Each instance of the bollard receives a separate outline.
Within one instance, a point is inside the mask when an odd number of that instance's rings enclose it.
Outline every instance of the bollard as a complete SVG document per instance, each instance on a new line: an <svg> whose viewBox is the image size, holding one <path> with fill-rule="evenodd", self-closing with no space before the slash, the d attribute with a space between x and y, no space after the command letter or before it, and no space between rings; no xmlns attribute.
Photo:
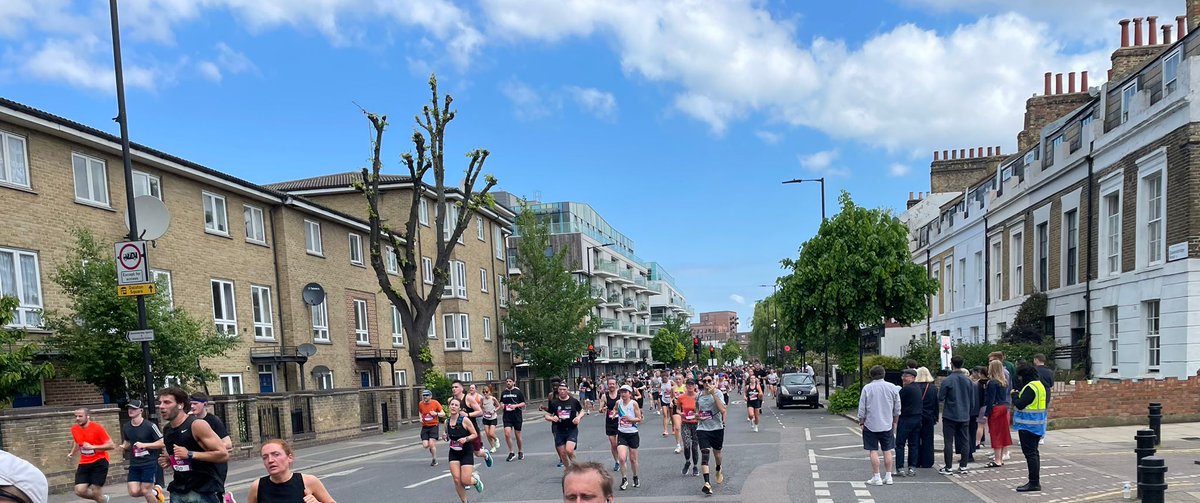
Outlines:
<svg viewBox="0 0 1200 503"><path fill-rule="evenodd" d="M1167 470L1164 459L1156 456L1150 456L1143 459L1138 468L1138 473L1142 481L1138 485L1138 497L1145 503L1164 503L1165 493L1168 486L1165 482L1165 474Z"/></svg>
<svg viewBox="0 0 1200 503"><path fill-rule="evenodd" d="M1136 432L1135 437L1136 445L1135 450L1136 458L1136 462L1135 466L1141 466L1143 458L1153 456L1156 452L1154 445L1154 434L1153 430L1147 429L1141 429ZM1143 482L1140 468L1137 472L1137 482L1139 485ZM1139 491L1139 498L1141 493Z"/></svg>
<svg viewBox="0 0 1200 503"><path fill-rule="evenodd" d="M1154 431L1155 437L1154 445L1159 445L1161 441L1161 431L1162 409L1161 403L1155 402L1151 402L1148 407L1149 411L1149 427Z"/></svg>

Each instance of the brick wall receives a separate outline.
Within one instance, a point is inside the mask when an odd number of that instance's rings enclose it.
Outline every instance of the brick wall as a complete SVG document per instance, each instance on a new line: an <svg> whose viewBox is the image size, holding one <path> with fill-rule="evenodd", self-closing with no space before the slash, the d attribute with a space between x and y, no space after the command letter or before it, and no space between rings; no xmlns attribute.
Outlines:
<svg viewBox="0 0 1200 503"><path fill-rule="evenodd" d="M99 404L105 401L102 392L95 386L69 378L46 379L43 384L44 392L44 406L71 406L83 404Z"/></svg>
<svg viewBox="0 0 1200 503"><path fill-rule="evenodd" d="M1018 152L1023 152L1039 141L1039 136L1043 127L1089 102L1091 96L1083 89L1083 92L1033 96L1027 100L1024 118L1024 128L1018 135Z"/></svg>
<svg viewBox="0 0 1200 503"><path fill-rule="evenodd" d="M0 447L14 455L30 462L46 475L52 489L64 490L72 485L78 456L69 461L66 456L73 444L70 432L71 427L74 423L74 408L43 407L26 409L12 409L0 412ZM105 429L116 444L120 444L119 409L113 408L96 408L91 411L91 419ZM109 451L110 460L109 483L115 485L126 478L124 465L120 451Z"/></svg>
<svg viewBox="0 0 1200 503"><path fill-rule="evenodd" d="M1050 420L1052 427L1062 428L1066 427L1147 424L1148 404L1156 401L1163 405L1164 422L1200 421L1200 377L1194 376L1186 380L1179 380L1173 377L1162 380L1122 381L1102 381L1090 384L1085 381L1076 382L1074 389L1053 395L1050 408Z"/></svg>

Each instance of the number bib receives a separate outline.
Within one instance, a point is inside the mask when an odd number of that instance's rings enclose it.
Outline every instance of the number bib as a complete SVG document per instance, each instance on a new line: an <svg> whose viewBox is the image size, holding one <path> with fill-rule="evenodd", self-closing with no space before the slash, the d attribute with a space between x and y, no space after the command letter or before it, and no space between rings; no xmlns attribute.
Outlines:
<svg viewBox="0 0 1200 503"><path fill-rule="evenodd" d="M457 440L451 440L449 444L450 449L458 451L458 450L462 450L463 445L462 444L462 443Z"/></svg>
<svg viewBox="0 0 1200 503"><path fill-rule="evenodd" d="M571 410L560 410L556 413L560 420L567 420L571 418Z"/></svg>
<svg viewBox="0 0 1200 503"><path fill-rule="evenodd" d="M705 421L710 419L713 417L713 413L709 411L700 411L699 414L699 420Z"/></svg>
<svg viewBox="0 0 1200 503"><path fill-rule="evenodd" d="M134 457L144 457L150 454L147 449L137 447L133 447L132 451Z"/></svg>
<svg viewBox="0 0 1200 503"><path fill-rule="evenodd" d="M685 411L684 415L684 419L689 420L687 421L692 421L696 419L696 415L695 411L687 410L689 411Z"/></svg>
<svg viewBox="0 0 1200 503"><path fill-rule="evenodd" d="M190 472L191 468L191 460L184 459L182 460L178 459L173 456L168 458L172 467L175 472Z"/></svg>
<svg viewBox="0 0 1200 503"><path fill-rule="evenodd" d="M505 411L511 411L515 410L516 406L513 404L506 404L505 407Z"/></svg>

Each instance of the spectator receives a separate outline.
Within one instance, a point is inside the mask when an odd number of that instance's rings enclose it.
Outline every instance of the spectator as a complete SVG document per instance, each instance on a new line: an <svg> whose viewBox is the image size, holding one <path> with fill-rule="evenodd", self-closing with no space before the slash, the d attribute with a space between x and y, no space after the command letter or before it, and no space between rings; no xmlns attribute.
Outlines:
<svg viewBox="0 0 1200 503"><path fill-rule="evenodd" d="M963 360L961 356L953 356L951 360L951 373L942 383L938 397L943 404L944 467L938 473L947 474L955 473L952 464L955 451L960 454L958 473L966 473L970 451L968 427L970 416L976 412L978 405L975 399L975 385L962 371Z"/></svg>
<svg viewBox="0 0 1200 503"><path fill-rule="evenodd" d="M1018 433L1022 450L1027 462L1028 480L1026 484L1016 488L1016 492L1025 492L1040 491L1040 463L1039 442L1046 430L1047 414L1046 406L1048 395L1038 376L1037 368L1026 365L1022 365L1017 374L1027 383L1016 397L1014 404L1017 411L1014 415L1014 423Z"/></svg>
<svg viewBox="0 0 1200 503"><path fill-rule="evenodd" d="M865 483L876 486L892 484L894 467L893 452L897 425L901 411L900 397L896 387L884 380L885 369L877 364L868 371L873 381L862 388L858 412L858 419L863 432L864 450L869 450L873 476ZM879 451L884 453L884 474L881 479Z"/></svg>
<svg viewBox="0 0 1200 503"><path fill-rule="evenodd" d="M929 370L921 366L917 371L917 376L915 382L921 391L922 415L922 422L919 436L917 466L919 468L932 468L934 463L934 429L939 417L939 403L937 387Z"/></svg>
<svg viewBox="0 0 1200 503"><path fill-rule="evenodd" d="M612 477L603 466L595 462L584 462L569 465L564 471L562 481L563 499L564 503L587 503L601 501L608 503L615 503L612 487L613 483Z"/></svg>

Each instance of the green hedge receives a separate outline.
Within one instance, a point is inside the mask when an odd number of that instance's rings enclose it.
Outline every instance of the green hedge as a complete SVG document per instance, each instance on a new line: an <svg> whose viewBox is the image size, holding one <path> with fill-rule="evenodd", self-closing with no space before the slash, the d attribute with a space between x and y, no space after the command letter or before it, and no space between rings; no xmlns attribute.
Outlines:
<svg viewBox="0 0 1200 503"><path fill-rule="evenodd" d="M828 409L831 414L840 414L847 411L856 411L859 405L862 383L856 383L848 387L833 393L829 401Z"/></svg>
<svg viewBox="0 0 1200 503"><path fill-rule="evenodd" d="M955 345L953 349L953 355L963 357L965 368L973 368L977 366L987 366L989 353L996 351L1003 351L1006 360L1015 363L1022 361L1032 361L1034 355L1040 353L1050 357L1054 352L1055 346L1053 342L1038 344L1012 344L1000 342L990 342L988 343L966 343ZM920 366L926 367L936 374L940 368L940 349L938 340L929 340L923 341L919 339L911 343L905 358L916 360ZM1053 358L1046 362L1048 366L1053 366Z"/></svg>

